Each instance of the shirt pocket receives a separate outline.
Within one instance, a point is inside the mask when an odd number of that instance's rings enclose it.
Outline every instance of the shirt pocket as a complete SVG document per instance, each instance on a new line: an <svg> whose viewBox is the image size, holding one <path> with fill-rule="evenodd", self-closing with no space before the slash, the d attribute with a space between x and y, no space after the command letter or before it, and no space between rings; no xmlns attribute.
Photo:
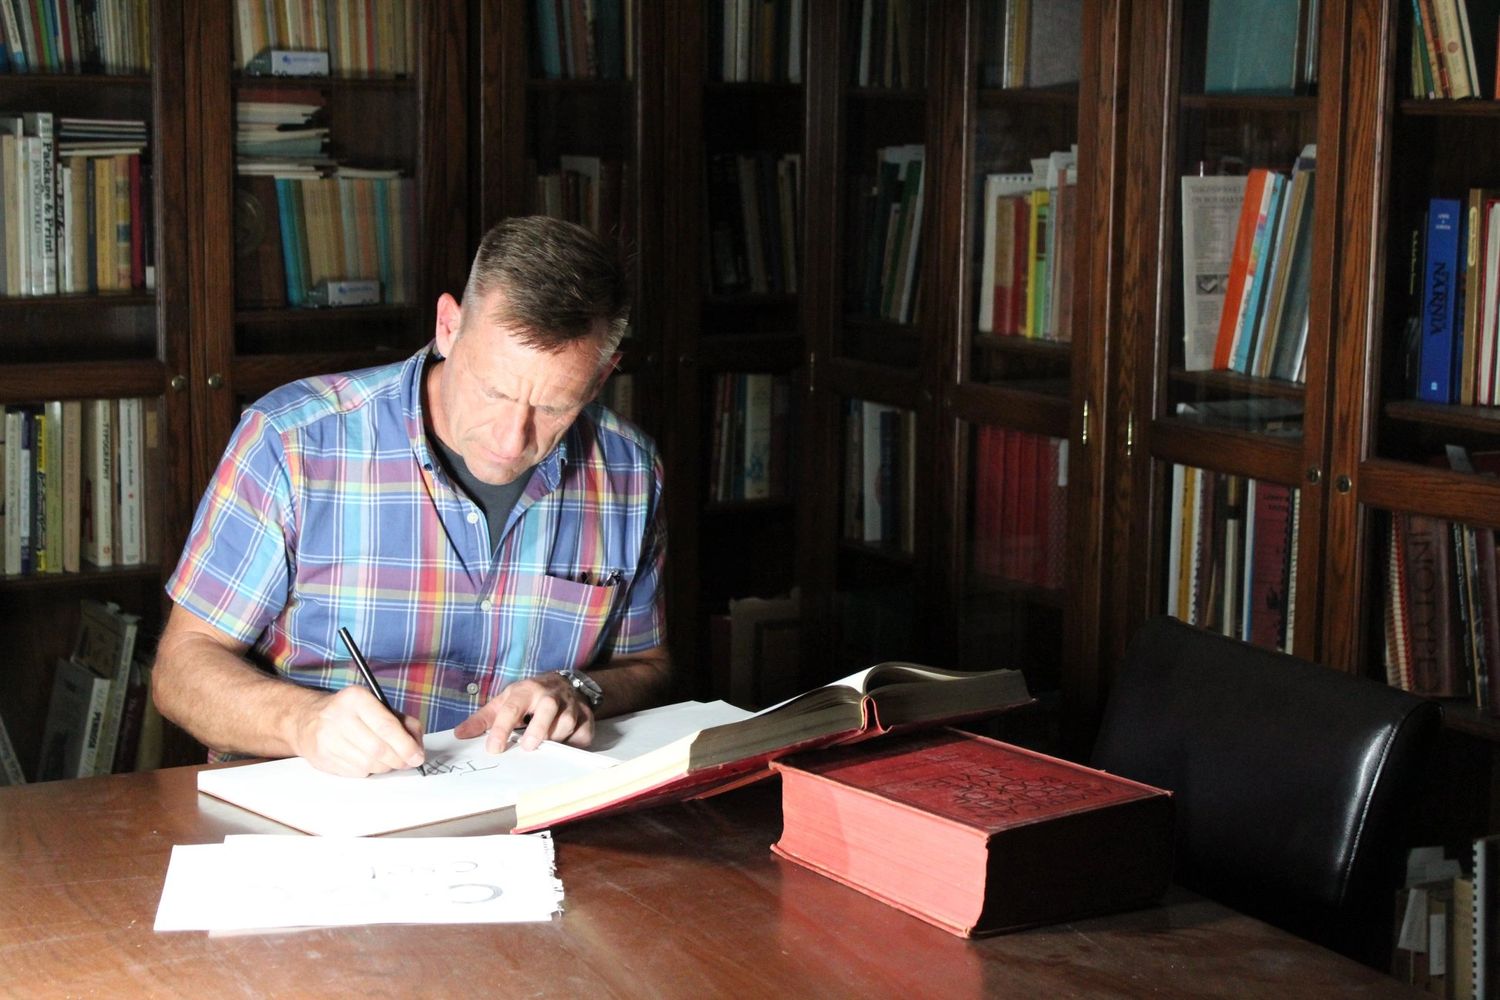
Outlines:
<svg viewBox="0 0 1500 1000"><path fill-rule="evenodd" d="M535 612L527 643L524 672L528 676L569 667L583 668L590 665L598 654L620 588L618 584L595 585L553 576L539 576L534 604Z"/></svg>

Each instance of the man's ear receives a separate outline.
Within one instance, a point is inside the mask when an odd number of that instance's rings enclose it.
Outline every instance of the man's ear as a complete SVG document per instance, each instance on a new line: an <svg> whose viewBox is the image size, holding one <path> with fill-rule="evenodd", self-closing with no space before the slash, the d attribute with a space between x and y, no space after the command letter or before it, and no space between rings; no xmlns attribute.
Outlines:
<svg viewBox="0 0 1500 1000"><path fill-rule="evenodd" d="M458 303L451 294L444 292L439 297L436 310L435 339L438 354L444 357L448 357L460 331L462 323L462 313Z"/></svg>

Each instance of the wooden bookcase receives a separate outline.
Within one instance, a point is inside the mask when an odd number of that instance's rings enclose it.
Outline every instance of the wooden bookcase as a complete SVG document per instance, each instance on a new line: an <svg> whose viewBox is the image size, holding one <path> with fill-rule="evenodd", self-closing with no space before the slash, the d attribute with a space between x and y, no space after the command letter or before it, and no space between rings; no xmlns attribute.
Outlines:
<svg viewBox="0 0 1500 1000"><path fill-rule="evenodd" d="M1109 469L1105 563L1120 568L1107 578L1097 675L1103 687L1133 628L1147 615L1167 610L1175 464L1287 487L1301 498L1295 548L1294 653L1327 666L1384 682L1385 602L1390 517L1407 512L1485 528L1500 524L1500 482L1435 466L1448 444L1492 450L1500 436L1492 407L1414 403L1403 369L1411 233L1417 217L1435 195L1464 200L1469 188L1496 183L1500 162L1488 152L1500 136L1500 106L1493 100L1416 100L1409 95L1411 5L1398 2L1349 0L1320 4L1316 83L1286 97L1204 93L1205 22L1200 4L1136 5L1128 28L1131 93L1122 223L1136 245L1152 252L1123 253L1107 295L1117 321L1111 333ZM1300 383L1215 372L1184 372L1179 178L1225 156L1287 172L1302 144L1316 142L1317 157L1306 378ZM1446 706L1445 835L1470 836L1494 830L1496 718L1451 701ZM1267 398L1301 406L1300 434L1272 434L1201 423L1178 416L1178 404Z"/></svg>
<svg viewBox="0 0 1500 1000"><path fill-rule="evenodd" d="M160 543L143 564L101 570L84 562L79 571L0 577L0 641L8 651L0 708L24 770L35 773L56 661L70 654L77 636L80 598L116 601L126 610L141 614L143 637L158 630L164 608L161 585L186 532L191 490L186 464L175 460L170 442L187 440L192 425L187 394L189 308L186 191L188 165L182 33L183 7L177 0L155 0L149 5L151 62L150 73L41 73L0 75L0 107L7 112L46 111L59 116L145 120L150 161L155 290L0 297L0 402L9 407L54 401L142 397L164 439L169 459L144 488L156 501L147 510L147 535Z"/></svg>

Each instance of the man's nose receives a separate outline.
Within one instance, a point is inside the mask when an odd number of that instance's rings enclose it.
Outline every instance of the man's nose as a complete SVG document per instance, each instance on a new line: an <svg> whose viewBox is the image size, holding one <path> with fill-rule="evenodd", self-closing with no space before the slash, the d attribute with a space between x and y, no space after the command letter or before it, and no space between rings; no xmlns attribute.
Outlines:
<svg viewBox="0 0 1500 1000"><path fill-rule="evenodd" d="M493 434L496 452L509 459L523 454L529 441L534 409L527 404L518 402L508 402L502 408L493 426Z"/></svg>

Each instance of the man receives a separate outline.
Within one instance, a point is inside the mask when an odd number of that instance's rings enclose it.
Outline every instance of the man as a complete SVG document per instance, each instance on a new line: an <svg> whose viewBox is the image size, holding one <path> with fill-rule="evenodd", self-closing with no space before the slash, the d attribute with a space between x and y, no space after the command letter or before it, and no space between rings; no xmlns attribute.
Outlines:
<svg viewBox="0 0 1500 1000"><path fill-rule="evenodd" d="M661 581L665 551L661 463L650 439L592 401L614 365L627 311L624 280L614 256L586 229L543 217L509 219L485 234L460 304L445 292L438 300L435 341L402 364L304 380L276 390L247 410L200 505L184 553L166 589L175 603L158 647L152 690L160 711L215 751L214 755L301 756L320 769L351 776L420 765L422 732L454 728L461 739L485 734L489 752L505 751L514 729L525 726L520 745L531 750L545 738L587 745L596 707L615 714L654 704L669 687ZM401 720L385 709L355 671L337 633L347 626Z"/></svg>

